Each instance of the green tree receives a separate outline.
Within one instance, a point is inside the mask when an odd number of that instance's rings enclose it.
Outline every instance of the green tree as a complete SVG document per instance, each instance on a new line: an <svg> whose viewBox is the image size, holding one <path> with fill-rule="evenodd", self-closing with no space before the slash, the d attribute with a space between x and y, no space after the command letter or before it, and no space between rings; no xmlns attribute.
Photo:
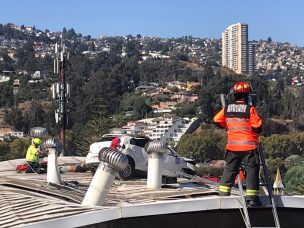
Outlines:
<svg viewBox="0 0 304 228"><path fill-rule="evenodd" d="M192 103L184 103L180 104L174 112L177 114L176 115L183 118L184 117L188 117L192 118L192 117L196 116L196 110L197 110L196 106Z"/></svg>
<svg viewBox="0 0 304 228"><path fill-rule="evenodd" d="M105 106L100 106L94 110L91 119L87 122L82 131L77 137L73 136L76 141L77 149L76 154L82 156L86 155L88 153L90 144L91 144L97 141L96 140L100 139L103 134L107 133L109 129L114 127L112 121L107 113L106 108Z"/></svg>
<svg viewBox="0 0 304 228"><path fill-rule="evenodd" d="M138 61L139 59L139 55L140 57L139 53L141 48L140 42L139 44L139 41L133 39L128 41L127 42L125 47L125 51L127 55L127 57L135 57Z"/></svg>
<svg viewBox="0 0 304 228"><path fill-rule="evenodd" d="M30 40L20 49L17 49L16 55L18 59L18 65L17 63L18 69L22 70L26 69L28 71L33 71L38 70L37 67L37 58L35 58L34 42Z"/></svg>
<svg viewBox="0 0 304 228"><path fill-rule="evenodd" d="M202 74L204 74L203 79L205 82L205 83L213 79L215 75L214 74L213 68L209 65L206 65L204 69L204 73Z"/></svg>
<svg viewBox="0 0 304 228"><path fill-rule="evenodd" d="M0 141L0 161L4 161L8 159L10 152L10 148L8 143Z"/></svg>
<svg viewBox="0 0 304 228"><path fill-rule="evenodd" d="M293 133L295 134L291 134L290 136L295 144L297 148L297 153L293 153L296 154L297 154L303 157L304 157L304 133Z"/></svg>
<svg viewBox="0 0 304 228"><path fill-rule="evenodd" d="M276 159L269 159L267 162L267 167L269 175L273 182L276 176L277 170L279 167L281 174L283 178L287 170L284 163L283 159L279 158L274 158Z"/></svg>
<svg viewBox="0 0 304 228"><path fill-rule="evenodd" d="M0 66L1 66L1 69L4 70L13 71L15 67L15 65L13 61L7 54L8 53L4 53L1 55L3 60Z"/></svg>
<svg viewBox="0 0 304 228"><path fill-rule="evenodd" d="M222 159L225 151L225 139L222 134L215 131L205 130L200 133L195 133L191 134L183 135L176 148L179 154L183 155L182 156L194 158L196 161L201 162L217 159Z"/></svg>
<svg viewBox="0 0 304 228"><path fill-rule="evenodd" d="M289 169L286 174L284 180L285 186L288 193L293 194L304 194L304 166L302 165L298 165L300 166L295 166Z"/></svg>
<svg viewBox="0 0 304 228"><path fill-rule="evenodd" d="M29 123L30 127L39 126L44 127L46 124L44 120L45 115L45 111L42 108L41 103L40 103L37 101L32 101L31 104L31 111L27 112L27 114L29 118Z"/></svg>
<svg viewBox="0 0 304 228"><path fill-rule="evenodd" d="M10 153L8 157L8 159L14 159L25 158L26 153L27 149L31 142L27 139L14 139L10 144Z"/></svg>
<svg viewBox="0 0 304 228"><path fill-rule="evenodd" d="M7 112L4 117L4 121L9 124L13 126L14 128L18 130L22 130L24 122L23 120L22 111L15 107L13 107L10 112Z"/></svg>
<svg viewBox="0 0 304 228"><path fill-rule="evenodd" d="M6 82L0 83L0 106L5 107L11 107L13 104L13 97L14 99L12 85L13 84L13 80L11 79L10 81Z"/></svg>
<svg viewBox="0 0 304 228"><path fill-rule="evenodd" d="M107 60L107 64L110 64L108 65L113 66L119 63L120 63L121 59L122 51L122 43L121 41L117 41L117 42L112 43L110 49L109 55Z"/></svg>
<svg viewBox="0 0 304 228"><path fill-rule="evenodd" d="M289 135L279 135L275 134L268 137L263 137L262 140L264 148L266 155L273 159L276 158L280 158L285 159L289 156L293 154L298 154L298 156L301 152L298 149L296 144L295 143Z"/></svg>
<svg viewBox="0 0 304 228"><path fill-rule="evenodd" d="M271 115L276 116L274 115L278 116L280 113L280 109L281 111L283 107L282 100L282 99L284 91L284 84L282 80L279 80L275 85L273 89L271 91L272 94L271 99L271 103L268 104L271 105Z"/></svg>
<svg viewBox="0 0 304 228"><path fill-rule="evenodd" d="M78 137L77 136L78 134L76 133L80 131L75 130L75 131L68 129L66 129L65 134L65 150L67 155L71 156L75 156L77 155L76 150L77 150L77 146L76 141ZM86 155L85 153L82 155Z"/></svg>
<svg viewBox="0 0 304 228"><path fill-rule="evenodd" d="M292 119L296 111L295 109L298 108L295 105L296 98L295 98L294 94L291 93L287 91L285 91L282 100L282 111L281 109L280 114L283 118L288 119Z"/></svg>
<svg viewBox="0 0 304 228"><path fill-rule="evenodd" d="M125 96L121 102L121 108L124 112L128 111L132 111L133 113L133 117L137 119L144 118L149 114L152 110L151 106L145 101L143 97L142 97L138 94L129 94Z"/></svg>
<svg viewBox="0 0 304 228"><path fill-rule="evenodd" d="M199 100L198 103L200 104L201 112L201 117L204 121L208 123L212 122L215 112L213 102L214 104L214 100L212 92L207 89L202 89L200 92L199 96Z"/></svg>

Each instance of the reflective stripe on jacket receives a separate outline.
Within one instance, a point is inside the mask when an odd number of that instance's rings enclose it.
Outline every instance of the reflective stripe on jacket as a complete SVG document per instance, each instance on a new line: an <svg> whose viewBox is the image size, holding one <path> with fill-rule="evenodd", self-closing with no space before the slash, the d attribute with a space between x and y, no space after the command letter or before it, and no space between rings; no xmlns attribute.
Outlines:
<svg viewBox="0 0 304 228"><path fill-rule="evenodd" d="M220 125L227 130L228 135L226 149L232 151L247 151L252 150L257 148L258 142L258 134L253 131L253 128L260 128L262 125L262 121L257 114L255 107L248 107L248 114L243 109L243 113L236 113L237 109L234 109L233 115L229 114L224 108L214 117L214 122Z"/></svg>
<svg viewBox="0 0 304 228"><path fill-rule="evenodd" d="M39 157L37 153L38 149L39 148L36 148L33 144L31 145L30 145L27 151L26 158L27 161L34 162L39 162Z"/></svg>

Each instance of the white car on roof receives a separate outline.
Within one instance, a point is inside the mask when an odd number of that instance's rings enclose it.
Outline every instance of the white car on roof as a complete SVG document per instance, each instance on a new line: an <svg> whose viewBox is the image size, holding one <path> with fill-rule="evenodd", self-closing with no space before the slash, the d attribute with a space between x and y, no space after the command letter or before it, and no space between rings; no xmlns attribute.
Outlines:
<svg viewBox="0 0 304 228"><path fill-rule="evenodd" d="M128 157L128 165L126 169L118 174L123 179L129 179L137 173L142 172L147 172L148 166L148 155L145 150L144 146L151 140L146 137L136 137L125 134L107 134L102 136L102 138L95 143L91 144L89 152L86 158L86 165L95 169L97 168L100 163L98 159L98 154L101 149L105 147L110 147L112 139L116 137L120 137L120 144L121 148L120 151ZM182 172L193 175L195 174L194 168L195 166L195 161L192 159L182 157L177 154L172 148L168 147L167 150L163 157L163 176L172 177L178 177Z"/></svg>

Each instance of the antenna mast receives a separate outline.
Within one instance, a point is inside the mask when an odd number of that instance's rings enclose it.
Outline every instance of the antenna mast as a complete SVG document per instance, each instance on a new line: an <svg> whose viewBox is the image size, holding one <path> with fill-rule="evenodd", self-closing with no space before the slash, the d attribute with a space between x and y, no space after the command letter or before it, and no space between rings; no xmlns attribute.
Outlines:
<svg viewBox="0 0 304 228"><path fill-rule="evenodd" d="M61 154L61 156L65 156L66 155L65 146L65 130L67 126L68 119L68 115L66 105L68 103L70 95L70 86L67 82L66 84L65 75L65 64L67 59L66 52L66 48L61 38L61 43L59 46L56 42L55 47L54 70L54 74L58 74L58 82L54 83L52 86L52 91L53 99L55 99L58 103L58 107L55 111L55 117L56 123L60 123L60 128L59 139L62 141L63 145L63 150Z"/></svg>

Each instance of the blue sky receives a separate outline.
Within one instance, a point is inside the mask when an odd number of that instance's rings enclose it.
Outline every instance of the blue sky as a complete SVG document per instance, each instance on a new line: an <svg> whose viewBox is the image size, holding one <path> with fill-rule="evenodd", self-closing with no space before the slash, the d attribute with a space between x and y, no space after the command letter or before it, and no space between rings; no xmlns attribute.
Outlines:
<svg viewBox="0 0 304 228"><path fill-rule="evenodd" d="M135 35L139 34L143 35L163 37L178 37L186 35L191 35L195 37L207 38L219 38L222 31L231 24L239 22L248 23L249 27L249 40L267 39L270 36L273 40L283 42L289 42L300 46L304 46L304 1L300 0L190 0L69 0L53 0L49 1L37 0L0 0L0 23L5 24L9 22L19 25L34 26L42 30L48 29L52 31L62 31L63 27L69 28L74 28L76 32L94 37L98 37L102 35L126 35L130 34Z"/></svg>

